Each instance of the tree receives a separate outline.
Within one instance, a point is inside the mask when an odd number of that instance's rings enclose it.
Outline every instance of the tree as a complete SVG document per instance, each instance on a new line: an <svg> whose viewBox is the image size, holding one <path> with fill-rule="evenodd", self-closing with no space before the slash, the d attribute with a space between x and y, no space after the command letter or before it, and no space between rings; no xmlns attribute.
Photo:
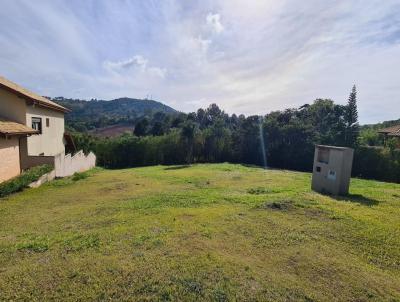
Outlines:
<svg viewBox="0 0 400 302"><path fill-rule="evenodd" d="M187 163L192 163L193 161L193 149L194 141L196 134L196 125L193 121L189 120L187 120L183 125L181 131L181 137L184 142L186 146L187 153L186 160Z"/></svg>
<svg viewBox="0 0 400 302"><path fill-rule="evenodd" d="M357 140L359 133L358 112L357 107L357 93L356 86L354 85L350 94L346 108L345 117L346 130L345 131L346 135L345 136L345 144L350 147L355 147L357 143Z"/></svg>
<svg viewBox="0 0 400 302"><path fill-rule="evenodd" d="M137 136L144 136L146 135L148 131L149 121L148 122L147 118L144 118L135 125L134 134Z"/></svg>
<svg viewBox="0 0 400 302"><path fill-rule="evenodd" d="M164 134L165 133L164 130L162 122L158 121L156 121L152 127L150 131L150 134L156 136L160 136Z"/></svg>

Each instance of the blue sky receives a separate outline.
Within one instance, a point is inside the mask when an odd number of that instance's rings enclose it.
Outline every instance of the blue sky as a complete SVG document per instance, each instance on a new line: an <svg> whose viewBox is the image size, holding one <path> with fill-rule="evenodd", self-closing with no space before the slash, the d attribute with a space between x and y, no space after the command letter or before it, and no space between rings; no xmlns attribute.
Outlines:
<svg viewBox="0 0 400 302"><path fill-rule="evenodd" d="M359 114L362 124L400 118L400 0L394 0L318 0L299 1L295 0L204 0L200 1L170 0L115 1L103 0L26 0L0 0L0 74L43 95L90 99L110 99L125 96L140 98L150 96L180 110L188 112L215 102L229 113L262 114L275 110L301 106L318 98L330 98L344 105L354 82L359 90Z"/></svg>

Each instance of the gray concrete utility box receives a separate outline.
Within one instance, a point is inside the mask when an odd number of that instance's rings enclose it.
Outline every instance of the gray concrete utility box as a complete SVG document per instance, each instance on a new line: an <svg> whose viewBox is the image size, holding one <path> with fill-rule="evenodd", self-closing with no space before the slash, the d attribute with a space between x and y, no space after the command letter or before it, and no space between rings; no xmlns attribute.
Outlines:
<svg viewBox="0 0 400 302"><path fill-rule="evenodd" d="M312 182L312 190L322 193L326 193L336 195L348 195L350 182L353 159L354 150L350 148L319 145L318 145L315 148L314 162Z"/></svg>

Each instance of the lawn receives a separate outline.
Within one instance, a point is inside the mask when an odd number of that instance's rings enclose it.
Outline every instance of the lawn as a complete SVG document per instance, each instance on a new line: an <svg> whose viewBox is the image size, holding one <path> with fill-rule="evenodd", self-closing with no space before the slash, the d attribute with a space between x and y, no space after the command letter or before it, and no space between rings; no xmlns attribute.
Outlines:
<svg viewBox="0 0 400 302"><path fill-rule="evenodd" d="M56 180L37 189L30 189L0 200L0 300L131 301L400 301L400 185L356 179L352 179L351 194L345 198L331 198L310 191L310 174L278 170L268 170L229 164L206 164L189 166L161 166L119 170L94 169L88 176Z"/></svg>

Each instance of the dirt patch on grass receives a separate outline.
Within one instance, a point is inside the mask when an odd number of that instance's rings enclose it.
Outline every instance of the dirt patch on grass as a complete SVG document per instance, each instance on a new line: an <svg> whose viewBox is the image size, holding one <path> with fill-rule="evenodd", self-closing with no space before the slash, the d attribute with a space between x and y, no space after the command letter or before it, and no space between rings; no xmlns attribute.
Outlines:
<svg viewBox="0 0 400 302"><path fill-rule="evenodd" d="M274 189L268 188L258 187L256 188L251 188L247 190L248 195L249 194L256 195L269 194L274 193L278 193L280 192L279 189Z"/></svg>
<svg viewBox="0 0 400 302"><path fill-rule="evenodd" d="M275 201L270 201L266 202L259 207L259 209L267 209L279 211L288 211L293 210L297 207L296 206L292 200L279 200Z"/></svg>

